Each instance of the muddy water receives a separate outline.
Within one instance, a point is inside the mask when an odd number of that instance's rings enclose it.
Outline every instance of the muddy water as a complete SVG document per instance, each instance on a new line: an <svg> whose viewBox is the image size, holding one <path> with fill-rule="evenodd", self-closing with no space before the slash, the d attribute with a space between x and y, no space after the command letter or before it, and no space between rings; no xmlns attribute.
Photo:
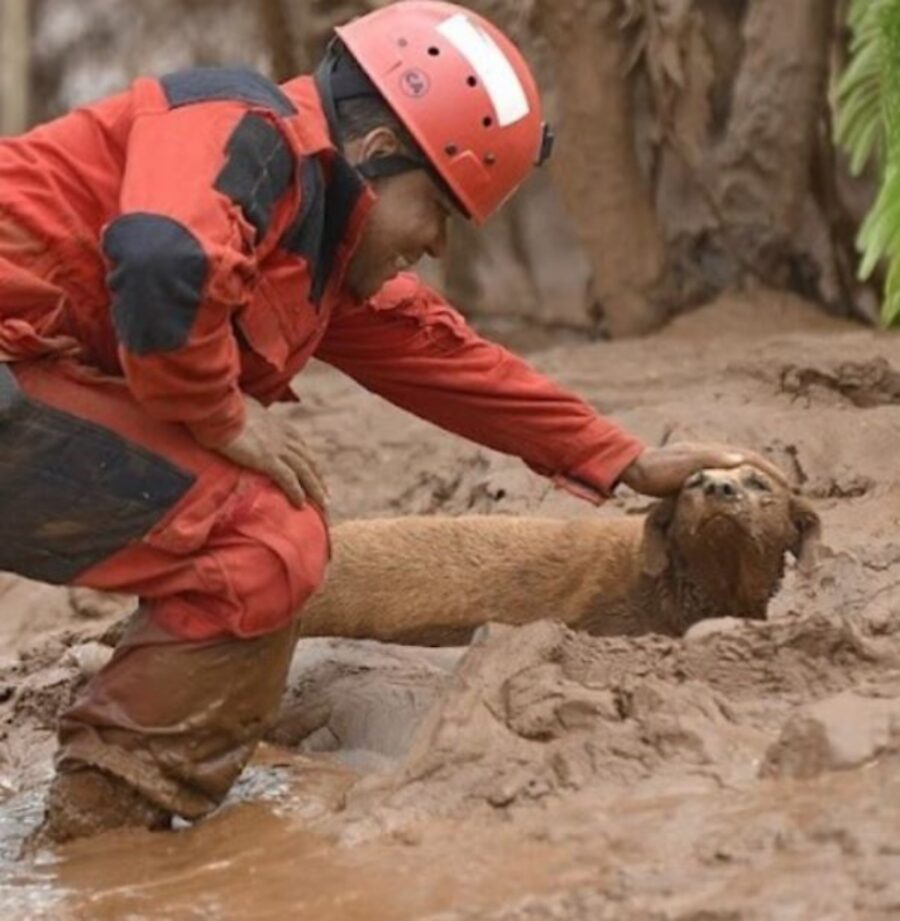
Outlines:
<svg viewBox="0 0 900 921"><path fill-rule="evenodd" d="M304 829L304 820L267 803L238 803L203 826L167 835L123 833L69 847L10 880L16 896L5 901L4 918L85 921L294 918L327 921L513 921L517 919L611 919L718 918L815 919L821 921L894 918L900 910L900 844L897 837L900 773L895 765L878 765L863 774L834 774L811 786L783 781L745 790L713 790L700 784L673 786L670 792L615 798L584 792L545 816L533 815L502 827L437 823L424 835L345 848ZM665 913L649 909L665 905Z"/></svg>
<svg viewBox="0 0 900 921"><path fill-rule="evenodd" d="M404 921L463 905L494 906L520 894L522 867L528 867L528 887L536 892L557 884L565 854L535 841L520 841L515 833L487 841L464 831L448 849L446 836L434 831L429 842L395 840L348 849L336 846L332 837L309 831L309 815L296 812L291 803L309 803L312 790L327 798L348 781L328 766L307 765L301 776L265 775L265 769L252 772L255 801L233 803L202 825L164 834L124 831L39 854L29 865L4 861L5 882L0 889L5 921L40 919L59 921L117 921L124 918L160 921L194 918L250 919L313 918L323 921Z"/></svg>

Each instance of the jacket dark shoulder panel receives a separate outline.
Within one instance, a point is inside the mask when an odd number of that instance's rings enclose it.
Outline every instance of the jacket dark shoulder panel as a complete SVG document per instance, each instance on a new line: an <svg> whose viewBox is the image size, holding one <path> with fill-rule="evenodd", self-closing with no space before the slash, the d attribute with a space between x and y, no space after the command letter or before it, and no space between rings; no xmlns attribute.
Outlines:
<svg viewBox="0 0 900 921"><path fill-rule="evenodd" d="M226 144L226 161L215 182L215 187L241 208L247 220L256 230L257 242L263 238L268 230L275 205L291 186L294 170L294 158L285 139L277 128L265 118L251 112L243 116Z"/></svg>
<svg viewBox="0 0 900 921"><path fill-rule="evenodd" d="M269 109L280 116L289 116L297 114L295 106L276 84L260 74L244 68L198 68L172 73L161 78L160 82L170 106L174 108L196 103L220 100L235 100Z"/></svg>
<svg viewBox="0 0 900 921"><path fill-rule="evenodd" d="M178 72L161 78L160 83L172 108L193 104L221 100L238 101L256 107L243 115L226 142L225 163L215 180L214 187L240 207L246 219L255 229L257 243L266 235L277 203L289 189L293 181L295 160L287 140L278 127L278 119L298 114L295 106L279 87L258 73L246 69L202 68ZM259 109L266 109L278 118L272 117Z"/></svg>

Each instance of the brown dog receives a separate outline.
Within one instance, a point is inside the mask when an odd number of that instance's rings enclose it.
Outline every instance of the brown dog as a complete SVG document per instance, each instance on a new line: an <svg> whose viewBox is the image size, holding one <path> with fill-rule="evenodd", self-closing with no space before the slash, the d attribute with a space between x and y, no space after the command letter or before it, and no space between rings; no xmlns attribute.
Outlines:
<svg viewBox="0 0 900 921"><path fill-rule="evenodd" d="M680 635L697 620L726 616L761 619L780 584L788 551L796 556L802 569L811 567L820 530L819 517L807 502L758 469L746 465L730 470L706 470L691 476L677 496L657 503L646 517L558 520L490 516L453 518L421 517L347 522L333 529L334 556L325 587L309 602L300 619L300 636L328 635L427 645L452 645L466 642L477 627L490 620L520 625L546 616L598 635L631 635L649 632Z"/></svg>

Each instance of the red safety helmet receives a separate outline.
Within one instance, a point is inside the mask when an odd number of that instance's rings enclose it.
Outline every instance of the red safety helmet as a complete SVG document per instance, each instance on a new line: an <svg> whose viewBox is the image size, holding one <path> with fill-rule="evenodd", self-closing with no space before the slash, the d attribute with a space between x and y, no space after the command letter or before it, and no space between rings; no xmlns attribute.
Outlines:
<svg viewBox="0 0 900 921"><path fill-rule="evenodd" d="M533 75L518 48L497 28L472 10L436 0L400 0L336 29L337 36L419 145L426 158L467 215L480 224L499 208L525 179L533 168L548 158L552 145L552 133L542 119L540 99Z"/></svg>

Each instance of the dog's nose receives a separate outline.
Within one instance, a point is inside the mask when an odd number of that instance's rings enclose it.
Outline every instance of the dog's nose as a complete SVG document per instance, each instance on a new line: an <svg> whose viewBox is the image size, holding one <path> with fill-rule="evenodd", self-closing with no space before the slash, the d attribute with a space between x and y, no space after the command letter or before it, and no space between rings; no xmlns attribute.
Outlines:
<svg viewBox="0 0 900 921"><path fill-rule="evenodd" d="M706 474L704 478L703 489L705 495L714 498L726 500L732 500L738 498L740 494L740 488L734 481L726 477L722 477Z"/></svg>

